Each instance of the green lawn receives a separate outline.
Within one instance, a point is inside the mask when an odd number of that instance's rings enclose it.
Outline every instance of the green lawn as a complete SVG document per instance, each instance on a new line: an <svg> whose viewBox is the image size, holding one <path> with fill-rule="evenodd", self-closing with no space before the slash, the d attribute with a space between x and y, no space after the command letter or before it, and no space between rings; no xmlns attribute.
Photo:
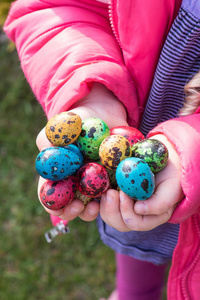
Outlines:
<svg viewBox="0 0 200 300"><path fill-rule="evenodd" d="M113 252L101 243L95 222L87 223L78 219L70 223L71 234L57 237L52 244L48 244L43 235L52 226L48 215L39 204L36 193L38 176L35 171L34 162L38 152L35 143L36 135L46 123L46 118L40 106L35 99L22 73L18 59L15 51L8 51L8 46L6 42L0 44L0 189L1 193L0 228L0 300L58 300L95 300L102 296L107 296L114 286L114 277L115 269Z"/></svg>

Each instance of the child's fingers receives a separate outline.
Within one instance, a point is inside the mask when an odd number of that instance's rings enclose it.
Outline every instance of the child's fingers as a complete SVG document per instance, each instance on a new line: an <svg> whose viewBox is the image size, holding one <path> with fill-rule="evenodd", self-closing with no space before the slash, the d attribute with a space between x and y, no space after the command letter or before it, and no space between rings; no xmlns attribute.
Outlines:
<svg viewBox="0 0 200 300"><path fill-rule="evenodd" d="M36 144L39 150L40 151L41 151L45 148L51 147L53 146L51 142L47 139L45 132L45 126L39 133L36 139Z"/></svg>
<svg viewBox="0 0 200 300"><path fill-rule="evenodd" d="M65 207L63 209L61 215L58 216L61 218L61 219L70 221L76 218L77 217L84 211L85 207L82 201L78 200L79 199L75 199Z"/></svg>
<svg viewBox="0 0 200 300"><path fill-rule="evenodd" d="M40 199L39 191L46 180L40 176L38 186L38 197L40 201L40 202L46 211L50 214L55 216L59 216L62 219L70 221L79 216L82 219L86 221L92 221L97 218L100 209L99 208L99 203L95 201L93 201L89 203L85 206L81 200L75 199L64 208L60 210L53 210L49 209L43 205Z"/></svg>
<svg viewBox="0 0 200 300"><path fill-rule="evenodd" d="M87 221L92 221L96 219L99 214L100 210L100 205L99 203L95 201L92 201L90 202L86 205L84 210L83 211L79 216L82 220Z"/></svg>
<svg viewBox="0 0 200 300"><path fill-rule="evenodd" d="M145 216L143 215L139 215L135 213L133 208L134 204L134 201L124 193L121 190L120 195L120 208L122 217L124 222L129 229L129 230L140 231L147 231L152 229L168 221L170 218L172 214L173 210L173 208L169 209L169 210L162 214L157 216L155 215L149 215Z"/></svg>
<svg viewBox="0 0 200 300"><path fill-rule="evenodd" d="M121 215L119 205L119 194L117 191L113 190L109 190L105 193L104 193L101 199L100 206L100 210L101 218L103 219L106 224L118 230L119 231L127 231L128 229L124 223L122 218Z"/></svg>
<svg viewBox="0 0 200 300"><path fill-rule="evenodd" d="M137 214L144 215L160 215L164 213L174 206L183 199L184 196L181 188L180 183L176 178L170 178L170 180L163 181L156 189L155 193L150 198L145 201L138 201L135 203L134 210Z"/></svg>

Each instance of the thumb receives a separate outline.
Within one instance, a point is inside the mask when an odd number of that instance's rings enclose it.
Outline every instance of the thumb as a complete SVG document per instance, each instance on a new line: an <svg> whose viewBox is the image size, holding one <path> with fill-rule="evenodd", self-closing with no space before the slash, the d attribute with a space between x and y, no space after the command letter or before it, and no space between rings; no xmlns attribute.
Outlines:
<svg viewBox="0 0 200 300"><path fill-rule="evenodd" d="M40 151L44 149L45 148L52 147L53 145L47 138L45 132L45 126L39 133L36 139L36 144L39 150Z"/></svg>

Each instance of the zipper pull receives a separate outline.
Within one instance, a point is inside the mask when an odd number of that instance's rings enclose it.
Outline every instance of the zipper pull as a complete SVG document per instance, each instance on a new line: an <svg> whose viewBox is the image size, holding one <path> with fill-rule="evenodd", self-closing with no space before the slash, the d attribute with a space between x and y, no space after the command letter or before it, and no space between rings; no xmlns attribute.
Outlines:
<svg viewBox="0 0 200 300"><path fill-rule="evenodd" d="M60 221L60 222L55 225L57 226L55 226L49 230L45 233L45 237L47 242L50 243L54 240L57 235L65 234L69 234L70 231L68 226L64 224L63 220Z"/></svg>

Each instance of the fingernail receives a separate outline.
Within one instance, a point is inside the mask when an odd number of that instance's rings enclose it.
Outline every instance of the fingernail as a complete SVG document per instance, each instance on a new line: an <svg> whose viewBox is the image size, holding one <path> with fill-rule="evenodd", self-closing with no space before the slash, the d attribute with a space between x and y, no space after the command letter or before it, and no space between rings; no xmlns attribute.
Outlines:
<svg viewBox="0 0 200 300"><path fill-rule="evenodd" d="M89 215L94 216L98 213L97 212L96 210L90 210L88 211Z"/></svg>
<svg viewBox="0 0 200 300"><path fill-rule="evenodd" d="M105 202L106 196L105 198L105 194L104 193L101 197L101 203L102 201Z"/></svg>
<svg viewBox="0 0 200 300"><path fill-rule="evenodd" d="M147 214L147 206L145 202L138 202L140 201L136 202L135 206L135 210L137 214L139 214L143 215Z"/></svg>
<svg viewBox="0 0 200 300"><path fill-rule="evenodd" d="M124 194L121 190L120 193L120 202L123 203L125 199L124 196Z"/></svg>
<svg viewBox="0 0 200 300"><path fill-rule="evenodd" d="M109 197L109 193L104 194L106 193L104 193L101 197L101 201L103 201L105 203L112 203L113 199L110 195Z"/></svg>
<svg viewBox="0 0 200 300"><path fill-rule="evenodd" d="M106 198L107 202L108 203L112 203L113 202L113 198L108 195L107 196L107 200Z"/></svg>
<svg viewBox="0 0 200 300"><path fill-rule="evenodd" d="M71 213L74 214L80 213L80 210L73 207L71 207L70 210Z"/></svg>

